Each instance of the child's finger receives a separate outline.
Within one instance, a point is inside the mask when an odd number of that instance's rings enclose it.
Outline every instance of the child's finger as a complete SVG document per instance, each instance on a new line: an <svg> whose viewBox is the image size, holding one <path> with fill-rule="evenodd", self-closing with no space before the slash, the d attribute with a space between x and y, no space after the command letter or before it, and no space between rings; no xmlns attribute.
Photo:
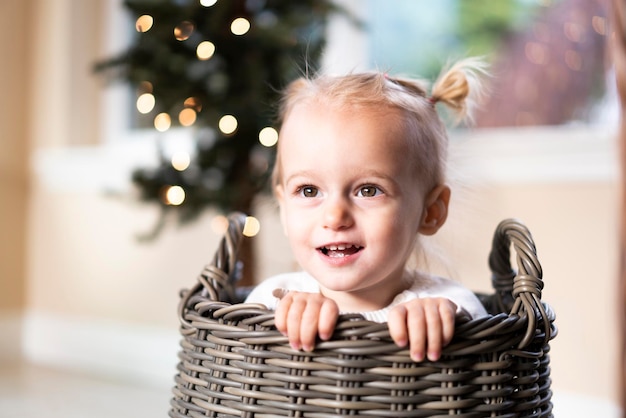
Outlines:
<svg viewBox="0 0 626 418"><path fill-rule="evenodd" d="M391 337L397 346L401 347L405 347L408 343L407 318L407 308L403 305L399 305L390 310L388 317L388 326Z"/></svg>
<svg viewBox="0 0 626 418"><path fill-rule="evenodd" d="M335 328L336 322L339 314L339 310L337 304L333 301L329 299L324 300L320 309L317 326L319 335L321 340L326 340L330 339Z"/></svg>
<svg viewBox="0 0 626 418"><path fill-rule="evenodd" d="M308 351L312 351L315 344L318 332L318 324L322 303L318 298L307 300L306 305L302 311L299 326L299 336L301 344L303 350Z"/></svg>
<svg viewBox="0 0 626 418"><path fill-rule="evenodd" d="M427 329L426 316L424 308L422 305L418 305L410 310L407 319L407 325L409 334L410 354L412 359L417 362L424 360L427 346Z"/></svg>
<svg viewBox="0 0 626 418"><path fill-rule="evenodd" d="M426 331L428 343L427 350L427 356L430 361L436 361L440 357L443 344L443 327L438 304L433 302L434 303L428 303L424 305L425 313Z"/></svg>
<svg viewBox="0 0 626 418"><path fill-rule="evenodd" d="M301 326L303 322L303 316L307 305L306 301L299 297L288 295L287 297L290 302L290 304L286 319L287 334L290 344L293 349L298 350L302 347L302 333Z"/></svg>
<svg viewBox="0 0 626 418"><path fill-rule="evenodd" d="M282 297L277 306L274 313L274 319L276 328L284 335L287 335L287 319L292 299L291 297Z"/></svg>
<svg viewBox="0 0 626 418"><path fill-rule="evenodd" d="M450 301L446 301L449 302L440 306L440 314L443 330L443 345L444 347L450 343L454 335L456 317L457 305Z"/></svg>

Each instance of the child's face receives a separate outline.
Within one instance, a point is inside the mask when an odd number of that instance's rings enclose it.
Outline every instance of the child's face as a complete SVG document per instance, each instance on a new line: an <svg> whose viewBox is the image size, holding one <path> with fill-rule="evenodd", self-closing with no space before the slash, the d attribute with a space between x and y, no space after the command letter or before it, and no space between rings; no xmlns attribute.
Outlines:
<svg viewBox="0 0 626 418"><path fill-rule="evenodd" d="M296 104L285 121L280 134L281 176L276 192L280 205L283 224L295 256L300 265L319 282L324 295L335 300L342 310L375 310L386 306L406 285L402 280L405 265L422 222L425 189L421 185L400 128L400 115L396 112L374 109L334 108L314 104Z"/></svg>

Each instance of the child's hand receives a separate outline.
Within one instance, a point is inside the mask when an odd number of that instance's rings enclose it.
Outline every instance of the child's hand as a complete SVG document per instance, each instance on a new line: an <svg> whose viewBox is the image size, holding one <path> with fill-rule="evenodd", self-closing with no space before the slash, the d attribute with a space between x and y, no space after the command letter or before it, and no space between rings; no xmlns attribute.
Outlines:
<svg viewBox="0 0 626 418"><path fill-rule="evenodd" d="M339 313L338 305L332 300L325 297L318 293L311 293L291 291L287 292L279 289L273 292L280 300L275 312L275 325L280 332L288 337L291 347L297 350L302 349L306 351L312 351L315 344L317 335L323 340L327 340L332 336Z"/></svg>
<svg viewBox="0 0 626 418"><path fill-rule="evenodd" d="M409 344L411 358L415 361L422 361L426 355L430 361L437 361L441 355L442 348L450 342L454 333L456 309L457 305L445 298L418 298L391 308L388 319L388 324L391 337L397 345L403 347Z"/></svg>

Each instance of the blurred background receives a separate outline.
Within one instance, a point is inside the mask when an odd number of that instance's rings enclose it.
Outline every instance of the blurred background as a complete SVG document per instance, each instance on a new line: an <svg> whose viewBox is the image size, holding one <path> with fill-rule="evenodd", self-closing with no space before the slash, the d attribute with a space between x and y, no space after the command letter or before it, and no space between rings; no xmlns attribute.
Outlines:
<svg viewBox="0 0 626 418"><path fill-rule="evenodd" d="M110 0L0 0L0 92L0 314L0 417L63 416L166 416L178 352L177 304L180 289L191 287L203 266L209 262L223 230L225 212L243 209L261 226L244 250L247 284L295 267L264 180L271 169L275 132L271 123L276 90L304 71L339 73L372 69L433 79L445 62L470 55L484 55L493 70L489 97L471 125L451 129L450 181L454 192L449 223L428 245L438 257L431 267L478 291L491 291L487 258L495 225L504 218L519 217L532 231L544 271L544 298L556 311L559 334L550 347L556 417L619 416L619 331L617 317L618 233L621 196L617 150L618 106L611 63L609 4L603 0L504 0L492 3L463 0L339 0L335 1L209 0L132 1Z"/></svg>

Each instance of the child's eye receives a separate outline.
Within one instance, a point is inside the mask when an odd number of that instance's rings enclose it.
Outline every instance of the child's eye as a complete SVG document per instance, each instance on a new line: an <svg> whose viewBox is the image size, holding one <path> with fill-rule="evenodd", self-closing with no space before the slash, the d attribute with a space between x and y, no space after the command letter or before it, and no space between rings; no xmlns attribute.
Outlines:
<svg viewBox="0 0 626 418"><path fill-rule="evenodd" d="M317 196L319 192L317 188L313 186L303 186L298 189L298 192L301 196L309 198L315 197Z"/></svg>
<svg viewBox="0 0 626 418"><path fill-rule="evenodd" d="M382 192L378 187L370 185L365 185L367 186L363 186L358 190L357 195L359 197L374 197L379 195L383 193Z"/></svg>

